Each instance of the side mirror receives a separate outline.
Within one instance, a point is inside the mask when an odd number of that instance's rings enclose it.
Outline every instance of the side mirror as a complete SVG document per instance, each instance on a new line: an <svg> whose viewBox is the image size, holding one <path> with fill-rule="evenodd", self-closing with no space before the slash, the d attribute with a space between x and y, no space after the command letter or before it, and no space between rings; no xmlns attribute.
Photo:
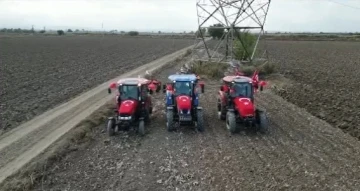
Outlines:
<svg viewBox="0 0 360 191"><path fill-rule="evenodd" d="M116 87L116 83L112 82L114 83L111 83L108 89L108 93L111 94L111 89L115 89Z"/></svg>
<svg viewBox="0 0 360 191"><path fill-rule="evenodd" d="M110 84L109 88L113 89L116 88L116 82L115 84L114 82Z"/></svg>
<svg viewBox="0 0 360 191"><path fill-rule="evenodd" d="M267 84L267 82L265 81L260 81L259 83L260 89L259 87L260 91L263 91L264 86L268 85Z"/></svg>

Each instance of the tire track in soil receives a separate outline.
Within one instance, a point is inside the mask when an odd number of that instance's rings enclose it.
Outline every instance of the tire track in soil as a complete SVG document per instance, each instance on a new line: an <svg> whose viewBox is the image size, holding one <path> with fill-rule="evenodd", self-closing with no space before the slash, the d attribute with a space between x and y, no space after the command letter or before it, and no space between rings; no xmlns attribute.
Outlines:
<svg viewBox="0 0 360 191"><path fill-rule="evenodd" d="M217 119L216 106L216 95L219 83L206 80L206 93L201 96L201 104L204 108L205 124L205 132L199 133L190 128L183 127L174 132L168 133L165 126L164 93L154 94L154 114L145 137L139 137L132 132L122 133L109 139L106 133L102 133L98 130L99 135L88 149L72 153L54 168L44 180L42 187L47 190L51 189L100 190L236 190L300 190L355 190L359 188L360 171L359 156L359 143L340 131L333 131L332 127L307 113L298 113L303 111L278 97L266 91L258 94L256 102L267 110L270 121L270 133L265 135L254 133L248 130L230 136L226 129L225 122ZM175 70L167 67L158 77L162 82L166 82L166 76ZM321 132L328 132L325 137Z"/></svg>

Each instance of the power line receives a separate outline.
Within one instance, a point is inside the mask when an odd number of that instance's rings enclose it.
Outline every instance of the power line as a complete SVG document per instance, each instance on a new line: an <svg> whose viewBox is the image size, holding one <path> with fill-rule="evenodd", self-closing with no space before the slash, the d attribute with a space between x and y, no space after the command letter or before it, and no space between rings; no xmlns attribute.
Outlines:
<svg viewBox="0 0 360 191"><path fill-rule="evenodd" d="M359 9L360 11L360 7L357 7L345 4L330 0L327 0L330 2L344 6L355 9Z"/></svg>

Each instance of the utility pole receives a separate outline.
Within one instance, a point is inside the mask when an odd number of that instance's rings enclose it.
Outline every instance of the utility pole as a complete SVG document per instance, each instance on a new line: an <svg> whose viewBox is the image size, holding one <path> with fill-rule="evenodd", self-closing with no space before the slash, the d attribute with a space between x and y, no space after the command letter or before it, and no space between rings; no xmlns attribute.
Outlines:
<svg viewBox="0 0 360 191"><path fill-rule="evenodd" d="M242 62L250 62L253 60L260 38L264 33L264 27L271 0L196 0L197 15L198 23L198 31L199 35L196 34L192 59L196 60L218 62L230 62L236 58L236 51L240 49L245 51L246 59L240 58ZM219 40L215 41L216 43L215 47L211 44L215 43L206 40L203 31L209 31L210 27L212 29L223 30L223 35ZM247 47L245 33L249 33L257 37L254 47ZM213 26L217 23L216 27Z"/></svg>

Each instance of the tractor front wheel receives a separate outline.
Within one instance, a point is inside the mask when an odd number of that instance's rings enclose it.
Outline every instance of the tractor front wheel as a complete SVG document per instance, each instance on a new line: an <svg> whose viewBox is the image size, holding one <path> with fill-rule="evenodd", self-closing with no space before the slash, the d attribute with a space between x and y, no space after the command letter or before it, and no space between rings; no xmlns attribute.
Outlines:
<svg viewBox="0 0 360 191"><path fill-rule="evenodd" d="M144 120L140 120L139 123L138 129L138 133L142 136L145 135L145 127Z"/></svg>
<svg viewBox="0 0 360 191"><path fill-rule="evenodd" d="M113 119L109 119L107 123L107 131L109 136L113 136L115 133L115 120Z"/></svg>
<svg viewBox="0 0 360 191"><path fill-rule="evenodd" d="M197 129L199 132L203 132L204 130L204 126L203 111L201 110L197 110L197 121L196 125Z"/></svg>
<svg viewBox="0 0 360 191"><path fill-rule="evenodd" d="M237 129L236 119L235 114L234 112L228 111L226 115L226 124L227 128L230 132L230 133L234 134L232 133L236 133Z"/></svg>
<svg viewBox="0 0 360 191"><path fill-rule="evenodd" d="M258 120L257 118L258 125L257 123L259 131L262 133L267 133L269 129L268 124L268 119L264 111L259 111L258 110L257 115Z"/></svg>
<svg viewBox="0 0 360 191"><path fill-rule="evenodd" d="M166 117L167 123L166 121L167 130L170 132L174 130L174 115L173 110L166 110Z"/></svg>

